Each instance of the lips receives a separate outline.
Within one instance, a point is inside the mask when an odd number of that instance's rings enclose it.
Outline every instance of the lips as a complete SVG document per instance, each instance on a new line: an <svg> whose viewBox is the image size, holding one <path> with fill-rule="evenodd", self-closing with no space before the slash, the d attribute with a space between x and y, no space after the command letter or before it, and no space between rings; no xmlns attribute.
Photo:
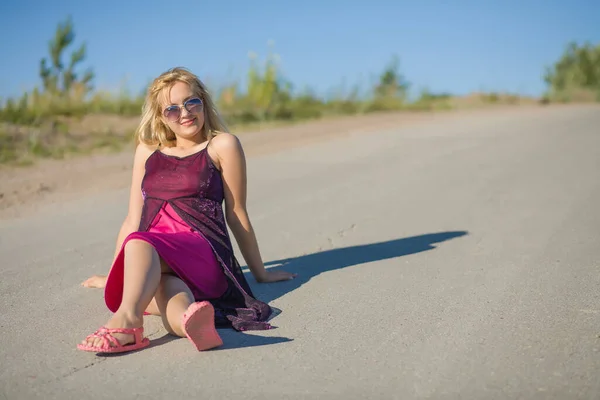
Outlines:
<svg viewBox="0 0 600 400"><path fill-rule="evenodd" d="M189 120L183 121L182 120L181 125L186 126L191 126L196 120L196 118L194 118Z"/></svg>

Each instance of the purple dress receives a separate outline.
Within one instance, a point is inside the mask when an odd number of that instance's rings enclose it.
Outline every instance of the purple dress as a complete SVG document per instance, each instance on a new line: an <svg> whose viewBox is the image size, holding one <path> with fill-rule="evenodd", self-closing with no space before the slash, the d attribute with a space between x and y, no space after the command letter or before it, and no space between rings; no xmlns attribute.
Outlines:
<svg viewBox="0 0 600 400"><path fill-rule="evenodd" d="M188 286L194 295L196 301L207 300L215 307L215 324L219 327L231 327L236 330L262 330L272 328L267 321L273 311L269 305L255 298L234 254L223 211L224 189L221 175L205 149L185 157L167 155L157 150L149 156L146 162L146 171L142 183L144 202L139 229L125 239L109 275L105 289L105 301L108 308L115 313L122 300L124 246L129 240L138 239L151 243L161 257Z"/></svg>

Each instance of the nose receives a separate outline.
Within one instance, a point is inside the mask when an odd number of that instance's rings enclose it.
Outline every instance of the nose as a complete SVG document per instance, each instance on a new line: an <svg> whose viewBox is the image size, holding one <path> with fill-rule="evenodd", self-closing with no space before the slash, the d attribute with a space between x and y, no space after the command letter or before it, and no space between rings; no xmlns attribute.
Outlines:
<svg viewBox="0 0 600 400"><path fill-rule="evenodd" d="M181 118L183 118L189 115L191 115L191 113L185 108L187 107L182 107L181 110Z"/></svg>

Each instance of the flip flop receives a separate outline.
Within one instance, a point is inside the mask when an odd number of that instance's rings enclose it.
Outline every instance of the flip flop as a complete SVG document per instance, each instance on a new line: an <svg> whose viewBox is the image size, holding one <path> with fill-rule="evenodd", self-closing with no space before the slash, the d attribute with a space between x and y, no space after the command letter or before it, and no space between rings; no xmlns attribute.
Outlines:
<svg viewBox="0 0 600 400"><path fill-rule="evenodd" d="M97 347L80 344L76 345L78 349L84 351L100 353L119 353L141 349L147 347L150 343L149 339L143 337L143 327L137 328L110 328L102 327L92 334L87 336L86 339L95 338L100 338L102 341L102 345ZM134 335L135 341L134 343L123 345L111 333L129 334Z"/></svg>
<svg viewBox="0 0 600 400"><path fill-rule="evenodd" d="M214 307L206 301L192 303L185 312L182 319L182 325L187 337L194 345L198 351L202 351L221 346L223 342L215 327L214 320Z"/></svg>

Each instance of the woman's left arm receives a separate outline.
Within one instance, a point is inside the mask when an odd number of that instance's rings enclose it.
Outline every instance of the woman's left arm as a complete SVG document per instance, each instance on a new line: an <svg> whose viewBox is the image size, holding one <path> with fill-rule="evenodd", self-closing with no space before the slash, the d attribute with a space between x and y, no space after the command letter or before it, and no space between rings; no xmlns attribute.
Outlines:
<svg viewBox="0 0 600 400"><path fill-rule="evenodd" d="M238 244L243 257L256 280L261 283L274 282L292 279L297 275L283 271L267 271L264 266L255 233L249 218L246 205L247 189L246 159L240 141L235 135L227 133L219 133L211 142L213 148L217 154L224 184L225 204L225 214L227 222Z"/></svg>

